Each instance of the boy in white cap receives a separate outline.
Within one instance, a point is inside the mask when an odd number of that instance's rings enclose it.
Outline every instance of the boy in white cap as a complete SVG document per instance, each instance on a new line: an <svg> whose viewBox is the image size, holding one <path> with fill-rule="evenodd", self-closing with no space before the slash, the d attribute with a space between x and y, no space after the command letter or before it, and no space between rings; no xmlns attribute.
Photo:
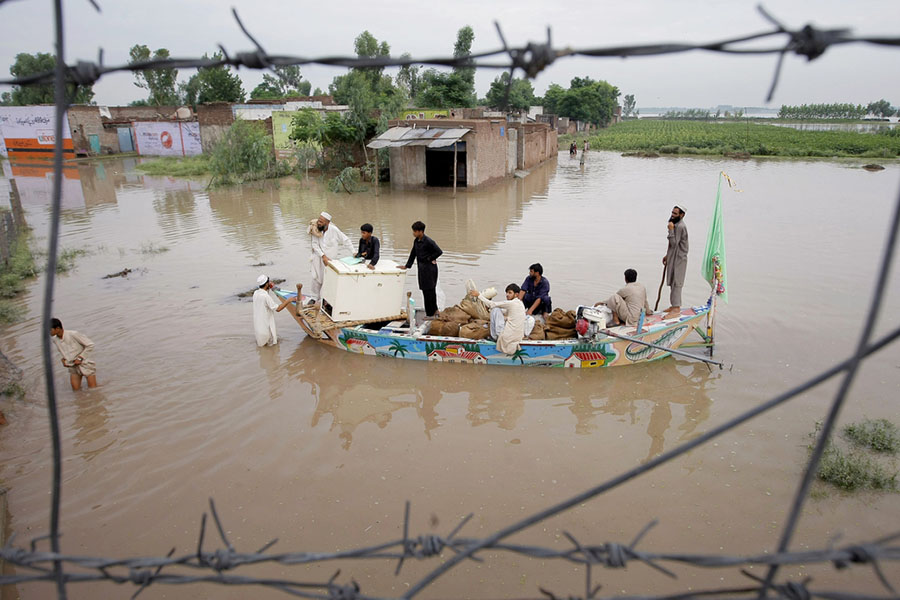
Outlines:
<svg viewBox="0 0 900 600"><path fill-rule="evenodd" d="M255 335L258 346L274 345L277 341L274 313L283 310L292 300L287 298L279 305L268 291L275 287L268 277L264 274L258 277L257 282L259 288L253 293L253 314Z"/></svg>
<svg viewBox="0 0 900 600"><path fill-rule="evenodd" d="M319 216L314 225L311 223L309 229L311 249L310 266L313 282L310 297L313 301L318 300L324 278L324 268L332 260L339 258L338 254L343 246L347 249L346 255L352 256L354 252L350 239L336 226L331 223L331 215L323 211Z"/></svg>

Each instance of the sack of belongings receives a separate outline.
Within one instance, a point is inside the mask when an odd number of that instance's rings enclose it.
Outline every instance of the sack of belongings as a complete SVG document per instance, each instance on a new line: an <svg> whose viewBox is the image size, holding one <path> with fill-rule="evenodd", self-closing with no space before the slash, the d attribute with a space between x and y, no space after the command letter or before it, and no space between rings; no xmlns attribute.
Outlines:
<svg viewBox="0 0 900 600"><path fill-rule="evenodd" d="M531 332L527 337L527 339L534 340L545 340L545 328L543 324L539 322L535 322L534 326Z"/></svg>
<svg viewBox="0 0 900 600"><path fill-rule="evenodd" d="M451 306L442 311L440 316L441 320L450 321L454 321L461 324L469 321L470 315L463 310L458 306Z"/></svg>
<svg viewBox="0 0 900 600"><path fill-rule="evenodd" d="M549 326L545 328L546 340L555 340L575 338L576 336L576 331L574 327L570 329L553 326Z"/></svg>
<svg viewBox="0 0 900 600"><path fill-rule="evenodd" d="M488 308L485 304L471 296L466 295L457 305L471 317L482 320L490 320L490 313Z"/></svg>
<svg viewBox="0 0 900 600"><path fill-rule="evenodd" d="M487 338L490 333L490 327L488 322L478 320L462 325L459 329L459 337L478 340Z"/></svg>
<svg viewBox="0 0 900 600"><path fill-rule="evenodd" d="M459 335L460 323L456 321L448 320L439 320L437 319L432 321L428 332L429 335L444 336L452 336L454 337Z"/></svg>
<svg viewBox="0 0 900 600"><path fill-rule="evenodd" d="M554 327L562 329L575 329L576 316L575 311L570 311L566 312L559 308L553 310L550 314L546 316L546 325L549 327Z"/></svg>

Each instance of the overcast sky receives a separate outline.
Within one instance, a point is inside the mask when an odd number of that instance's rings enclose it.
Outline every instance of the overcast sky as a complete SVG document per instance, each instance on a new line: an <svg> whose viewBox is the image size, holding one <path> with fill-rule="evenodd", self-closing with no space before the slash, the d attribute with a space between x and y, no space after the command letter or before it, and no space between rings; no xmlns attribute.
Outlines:
<svg viewBox="0 0 900 600"><path fill-rule="evenodd" d="M102 46L106 65L127 63L129 47L136 44L167 48L173 57L196 57L216 51L220 43L230 52L253 49L230 15L233 5L250 31L270 53L306 56L353 55L353 39L365 29L390 45L393 56L408 52L415 57L450 56L458 29L469 24L475 32L473 52L494 50L501 46L492 22L499 21L510 46L546 40L546 27L551 26L554 47L586 48L657 42L709 42L770 29L753 2L734 0L634 0L627 2L524 0L436 0L432 1L288 0L142 0L98 0L103 12L97 14L86 0L65 0L66 61L95 60ZM533 81L538 96L553 82L566 87L573 76L607 80L625 94L634 94L638 106L712 107L716 105L763 106L777 57L719 55L698 52L649 58L561 58ZM866 103L883 98L900 105L900 49L854 44L831 48L814 62L793 55L786 58L778 90L770 106L822 102ZM896 0L768 0L764 7L787 26L796 29L808 23L827 28L848 27L857 35L900 36L900 3ZM48 0L8 0L0 6L0 72L6 75L17 53L53 52L52 2ZM97 104L119 105L147 96L134 85L131 73L107 75L93 87ZM341 69L305 65L301 74L324 91ZM499 71L483 69L476 74L476 92L482 98ZM247 95L262 79L260 71L240 70ZM193 71L182 70L178 80L185 81Z"/></svg>

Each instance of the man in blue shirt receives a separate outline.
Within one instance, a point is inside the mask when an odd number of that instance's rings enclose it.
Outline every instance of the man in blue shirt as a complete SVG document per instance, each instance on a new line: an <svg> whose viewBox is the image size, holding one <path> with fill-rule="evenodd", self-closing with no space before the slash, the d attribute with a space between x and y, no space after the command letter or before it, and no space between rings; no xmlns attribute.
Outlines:
<svg viewBox="0 0 900 600"><path fill-rule="evenodd" d="M542 319L543 315L552 311L552 302L549 294L550 288L549 280L543 277L543 266L539 263L534 263L529 268L529 275L522 284L519 296L526 308L526 315L533 315Z"/></svg>

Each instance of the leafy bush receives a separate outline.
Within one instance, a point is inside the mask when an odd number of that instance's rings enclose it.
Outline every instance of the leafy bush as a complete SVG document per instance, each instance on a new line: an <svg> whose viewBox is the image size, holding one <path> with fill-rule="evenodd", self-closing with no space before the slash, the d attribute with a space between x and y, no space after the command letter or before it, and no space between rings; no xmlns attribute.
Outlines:
<svg viewBox="0 0 900 600"><path fill-rule="evenodd" d="M343 192L350 193L364 191L366 188L360 184L361 174L359 169L355 167L345 167L339 175L329 181L329 187L334 193Z"/></svg>
<svg viewBox="0 0 900 600"><path fill-rule="evenodd" d="M277 161L274 154L273 140L258 123L237 119L213 148L209 162L210 170L213 176L210 185L237 183L259 179L284 176L290 173L291 167L284 161Z"/></svg>

